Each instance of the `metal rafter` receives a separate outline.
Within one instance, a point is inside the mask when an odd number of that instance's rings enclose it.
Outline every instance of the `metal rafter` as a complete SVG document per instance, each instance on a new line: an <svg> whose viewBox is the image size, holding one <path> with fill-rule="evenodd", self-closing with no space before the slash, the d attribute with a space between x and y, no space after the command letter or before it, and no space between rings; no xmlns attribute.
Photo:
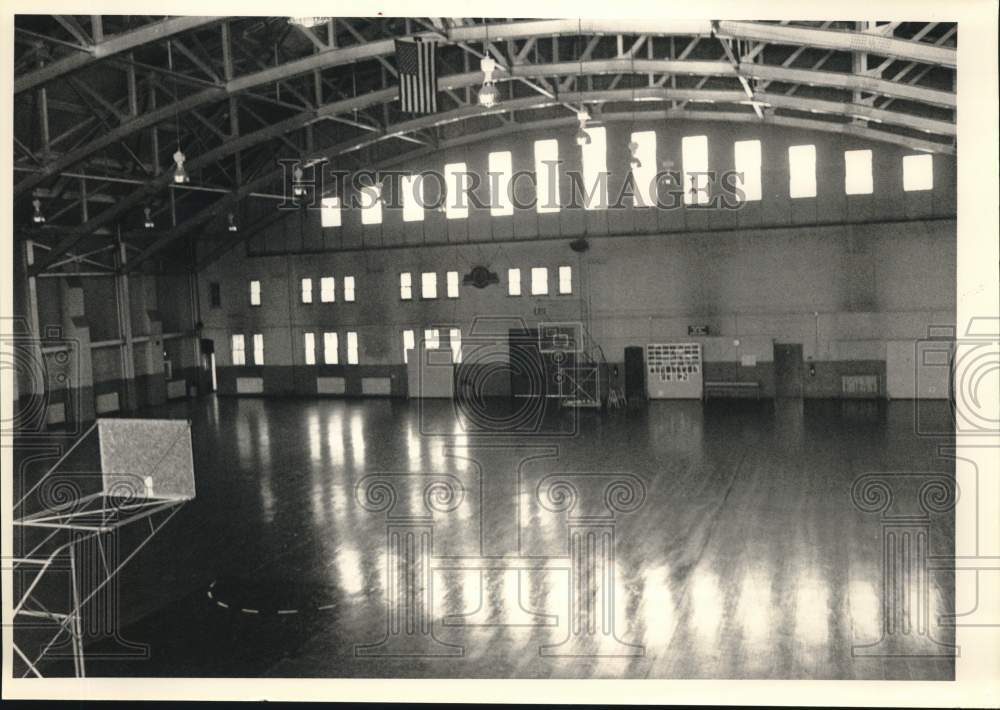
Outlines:
<svg viewBox="0 0 1000 710"><path fill-rule="evenodd" d="M162 20L122 34L111 37L90 46L87 52L68 56L15 79L15 94L49 82L69 72L76 71L108 57L159 40L222 20L224 17L176 17Z"/></svg>

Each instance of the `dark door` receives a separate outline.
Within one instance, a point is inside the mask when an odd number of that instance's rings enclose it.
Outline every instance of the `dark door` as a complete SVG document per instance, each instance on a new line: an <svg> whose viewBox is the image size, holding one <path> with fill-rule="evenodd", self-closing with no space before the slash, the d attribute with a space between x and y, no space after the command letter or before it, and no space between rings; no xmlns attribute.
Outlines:
<svg viewBox="0 0 1000 710"><path fill-rule="evenodd" d="M803 393L803 349L801 344L792 344L774 343L774 361L775 393L777 397L796 397L801 398Z"/></svg>

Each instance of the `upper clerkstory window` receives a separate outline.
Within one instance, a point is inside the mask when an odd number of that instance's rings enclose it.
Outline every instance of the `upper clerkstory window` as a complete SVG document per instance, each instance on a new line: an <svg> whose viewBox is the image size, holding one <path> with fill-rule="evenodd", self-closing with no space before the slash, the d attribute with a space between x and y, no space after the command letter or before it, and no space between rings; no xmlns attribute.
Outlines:
<svg viewBox="0 0 1000 710"><path fill-rule="evenodd" d="M761 153L761 143L758 139L734 142L734 170L743 176L737 179L737 184L743 192L743 202L760 201L762 196L761 173L762 158Z"/></svg>
<svg viewBox="0 0 1000 710"><path fill-rule="evenodd" d="M851 195L862 194L871 194L873 190L872 157L872 150L853 150L844 152L845 170L845 194Z"/></svg>
<svg viewBox="0 0 1000 710"><path fill-rule="evenodd" d="M798 145L788 147L789 171L789 197L794 198L800 198L815 197L817 193L816 184L816 153L814 145Z"/></svg>
<svg viewBox="0 0 1000 710"><path fill-rule="evenodd" d="M638 207L652 207L656 205L657 199L656 177L657 173L656 148L656 135L655 131L632 132L630 142L635 147L630 157L630 164L631 172L635 185L634 205Z"/></svg>
<svg viewBox="0 0 1000 710"><path fill-rule="evenodd" d="M362 186L361 191L360 200L362 224L367 225L372 225L381 224L382 218L381 185L373 185L371 186Z"/></svg>
<svg viewBox="0 0 1000 710"><path fill-rule="evenodd" d="M536 186L536 212L541 213L550 213L559 211L559 176L558 155L558 140L554 139L538 140L534 144L534 151Z"/></svg>
<svg viewBox="0 0 1000 710"><path fill-rule="evenodd" d="M509 193L512 171L512 154L508 152L491 152L488 156L488 161L490 204L491 216L508 216L513 214L513 205Z"/></svg>
<svg viewBox="0 0 1000 710"><path fill-rule="evenodd" d="M323 198L321 202L321 226L326 227L341 227L341 209L340 198L336 196Z"/></svg>
<svg viewBox="0 0 1000 710"><path fill-rule="evenodd" d="M933 188L933 156L929 154L903 156L903 182L905 191L929 190Z"/></svg>
<svg viewBox="0 0 1000 710"><path fill-rule="evenodd" d="M608 207L607 186L607 158L606 129L602 127L590 127L586 129L591 139L589 143L584 144L581 149L584 197L586 209L603 209Z"/></svg>
<svg viewBox="0 0 1000 710"><path fill-rule="evenodd" d="M682 168L684 176L684 203L690 205L708 204L710 197L708 178L708 147L707 136L687 136L682 139Z"/></svg>
<svg viewBox="0 0 1000 710"><path fill-rule="evenodd" d="M468 183L470 177L465 163L452 163L444 166L444 173L446 189L445 214L448 219L467 218L469 209L468 204Z"/></svg>
<svg viewBox="0 0 1000 710"><path fill-rule="evenodd" d="M406 175L401 178L400 185L402 200L404 222L422 221L424 217L424 200L423 193L424 179L418 175Z"/></svg>

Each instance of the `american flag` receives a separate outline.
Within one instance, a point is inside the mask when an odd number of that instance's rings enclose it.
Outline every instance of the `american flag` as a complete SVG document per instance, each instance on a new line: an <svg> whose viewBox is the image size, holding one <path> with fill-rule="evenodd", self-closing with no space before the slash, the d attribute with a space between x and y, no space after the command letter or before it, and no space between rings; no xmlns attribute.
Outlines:
<svg viewBox="0 0 1000 710"><path fill-rule="evenodd" d="M397 40L395 42L396 61L399 75L399 94L401 110L416 114L426 114L435 113L437 109L436 42L421 40Z"/></svg>

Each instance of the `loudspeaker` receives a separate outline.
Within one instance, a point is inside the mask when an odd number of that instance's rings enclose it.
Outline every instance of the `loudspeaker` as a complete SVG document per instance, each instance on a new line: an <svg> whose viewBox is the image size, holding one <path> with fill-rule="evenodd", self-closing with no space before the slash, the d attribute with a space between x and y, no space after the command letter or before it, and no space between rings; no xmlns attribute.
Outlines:
<svg viewBox="0 0 1000 710"><path fill-rule="evenodd" d="M640 346L627 346L624 351L625 360L624 364L625 396L629 402L646 400L644 349Z"/></svg>

